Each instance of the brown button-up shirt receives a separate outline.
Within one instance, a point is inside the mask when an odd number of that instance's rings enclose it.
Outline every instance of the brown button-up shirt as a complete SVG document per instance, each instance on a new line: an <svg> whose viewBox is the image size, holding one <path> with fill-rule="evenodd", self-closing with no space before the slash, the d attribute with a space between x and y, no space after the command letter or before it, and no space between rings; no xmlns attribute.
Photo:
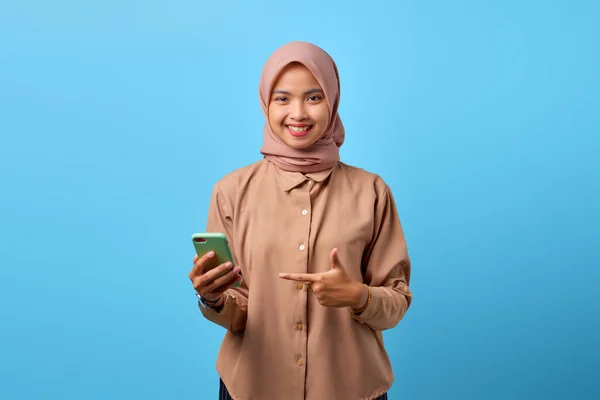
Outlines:
<svg viewBox="0 0 600 400"><path fill-rule="evenodd" d="M340 162L328 171L306 174L285 172L265 159L227 175L214 186L207 223L207 232L225 232L234 254L235 264L240 266L244 280L241 287L227 290L220 311L199 307L205 317L227 329L217 360L217 371L235 400L274 400L373 399L387 391L393 382L393 373L383 342L382 331L396 326L409 307L412 296L409 289L410 263L401 225L390 189L379 176ZM331 267L329 256L335 246L342 265L351 278L369 285L372 295L371 302L361 314L355 316L350 308L323 307L311 291L301 284L279 278L279 272L312 273L329 271Z"/></svg>

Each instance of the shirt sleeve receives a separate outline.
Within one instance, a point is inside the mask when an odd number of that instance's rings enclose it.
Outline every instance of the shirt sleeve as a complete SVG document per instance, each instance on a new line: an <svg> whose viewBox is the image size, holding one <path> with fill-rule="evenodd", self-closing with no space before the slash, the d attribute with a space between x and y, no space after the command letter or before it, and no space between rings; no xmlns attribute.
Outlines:
<svg viewBox="0 0 600 400"><path fill-rule="evenodd" d="M241 285L236 288L231 288L224 292L222 306L217 310L210 308L205 308L199 304L200 309L205 318L219 325L232 332L239 332L244 330L246 325L248 304L248 287L243 279ZM225 197L222 193L217 183L213 189L210 201L206 232L219 232L225 234L230 245L234 261L234 265L239 265L235 254L232 237L233 225L233 215Z"/></svg>
<svg viewBox="0 0 600 400"><path fill-rule="evenodd" d="M363 257L364 283L369 285L371 293L371 302L358 316L351 311L353 317L356 321L366 324L374 330L383 330L395 327L404 316L411 303L412 295L409 286L411 266L404 235L393 196L388 186L386 184L384 190L378 202L375 212L375 229L372 241L367 248Z"/></svg>

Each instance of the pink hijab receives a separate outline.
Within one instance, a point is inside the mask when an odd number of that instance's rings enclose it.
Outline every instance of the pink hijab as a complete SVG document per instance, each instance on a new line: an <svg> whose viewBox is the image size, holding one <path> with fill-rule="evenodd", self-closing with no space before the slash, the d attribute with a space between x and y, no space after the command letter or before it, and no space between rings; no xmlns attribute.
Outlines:
<svg viewBox="0 0 600 400"><path fill-rule="evenodd" d="M284 170L289 171L306 173L322 171L334 166L339 160L339 148L344 143L345 131L338 113L340 94L340 85L337 67L333 59L322 49L310 43L297 41L286 44L275 51L265 63L260 80L259 95L263 112L267 120L263 131L264 141L260 151L269 161ZM330 111L330 122L322 137L310 147L302 150L293 149L284 143L271 129L268 122L268 106L273 86L281 71L292 62L298 62L302 64L312 73L323 89Z"/></svg>

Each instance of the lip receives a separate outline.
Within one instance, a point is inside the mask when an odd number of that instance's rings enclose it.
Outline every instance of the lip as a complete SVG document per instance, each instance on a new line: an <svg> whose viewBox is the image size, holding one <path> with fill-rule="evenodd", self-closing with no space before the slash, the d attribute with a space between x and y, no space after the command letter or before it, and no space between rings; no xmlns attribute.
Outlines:
<svg viewBox="0 0 600 400"><path fill-rule="evenodd" d="M295 137L303 137L305 136L312 130L313 126L308 124L288 124L287 123L286 128L289 134ZM294 131L288 128L288 126L291 126L301 128L308 126L311 126L307 130L298 132L299 131Z"/></svg>

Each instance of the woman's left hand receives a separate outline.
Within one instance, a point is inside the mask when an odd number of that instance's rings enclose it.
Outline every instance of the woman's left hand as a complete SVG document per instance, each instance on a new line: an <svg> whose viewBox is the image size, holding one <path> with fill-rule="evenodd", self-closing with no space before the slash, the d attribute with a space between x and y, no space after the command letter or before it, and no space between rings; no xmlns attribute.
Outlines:
<svg viewBox="0 0 600 400"><path fill-rule="evenodd" d="M341 265L337 252L337 248L334 248L330 254L331 270L321 273L280 273L279 278L305 283L315 294L320 304L324 306L335 307L350 307L356 310L362 308L367 301L368 292L364 285L350 278Z"/></svg>

